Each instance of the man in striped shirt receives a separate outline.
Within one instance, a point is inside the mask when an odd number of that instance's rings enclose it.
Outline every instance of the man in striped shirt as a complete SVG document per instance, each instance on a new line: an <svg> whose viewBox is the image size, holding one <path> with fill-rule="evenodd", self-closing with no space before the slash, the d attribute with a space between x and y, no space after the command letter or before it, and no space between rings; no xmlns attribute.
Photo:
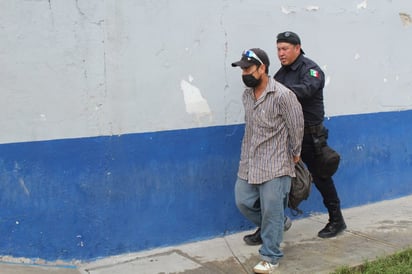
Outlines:
<svg viewBox="0 0 412 274"><path fill-rule="evenodd" d="M283 239L284 213L287 202L291 184L291 178L295 176L295 163L299 162L304 124L301 106L293 92L272 78L268 76L269 59L266 53L261 49L255 48L243 52L241 59L231 65L235 67L239 66L242 70L242 79L246 87L242 98L245 110L245 131L242 143L238 175L235 187L235 194L236 204L241 213L252 222L261 228L262 245L259 251L262 261L253 268L256 273L271 273L278 263L283 254L279 247Z"/></svg>

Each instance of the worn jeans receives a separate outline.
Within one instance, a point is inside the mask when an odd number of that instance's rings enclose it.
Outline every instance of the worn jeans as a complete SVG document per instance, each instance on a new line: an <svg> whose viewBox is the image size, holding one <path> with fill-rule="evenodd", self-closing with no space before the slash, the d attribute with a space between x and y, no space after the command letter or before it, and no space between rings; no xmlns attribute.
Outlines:
<svg viewBox="0 0 412 274"><path fill-rule="evenodd" d="M280 249L280 245L283 240L284 214L284 209L287 207L288 197L291 185L291 177L287 176L283 176L266 182L262 184L249 184L248 181L238 178L235 185L235 198L237 207L243 215L257 226L261 228L262 245L259 251L262 260L275 264L279 261L283 254ZM260 206L256 202L260 197Z"/></svg>

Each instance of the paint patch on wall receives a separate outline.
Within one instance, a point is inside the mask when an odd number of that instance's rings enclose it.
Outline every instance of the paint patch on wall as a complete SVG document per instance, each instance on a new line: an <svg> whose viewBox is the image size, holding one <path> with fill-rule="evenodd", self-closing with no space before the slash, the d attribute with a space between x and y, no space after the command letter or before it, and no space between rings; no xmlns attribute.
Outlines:
<svg viewBox="0 0 412 274"><path fill-rule="evenodd" d="M408 26L412 24L412 19L410 15L406 13L399 13L400 18L403 25L404 26Z"/></svg>
<svg viewBox="0 0 412 274"><path fill-rule="evenodd" d="M365 0L363 1L357 5L357 8L360 9L366 9L367 7L367 0Z"/></svg>
<svg viewBox="0 0 412 274"><path fill-rule="evenodd" d="M281 9L282 13L287 14L291 14L296 13L296 8L292 7L288 7L282 6Z"/></svg>
<svg viewBox="0 0 412 274"><path fill-rule="evenodd" d="M25 184L24 180L21 178L19 179L19 183L24 192L27 196L30 196L30 193L28 189Z"/></svg>
<svg viewBox="0 0 412 274"><path fill-rule="evenodd" d="M317 6L307 6L306 9L308 11L318 11L319 9L319 7Z"/></svg>
<svg viewBox="0 0 412 274"><path fill-rule="evenodd" d="M199 88L192 84L193 80L193 76L189 75L189 81L183 80L181 82L181 88L183 92L186 109L187 113L196 116L197 122L201 123L202 121L207 122L212 122L212 114L208 103L206 99L202 95Z"/></svg>
<svg viewBox="0 0 412 274"><path fill-rule="evenodd" d="M331 78L330 76L327 76L325 80L325 85L324 86L326 87L330 84Z"/></svg>

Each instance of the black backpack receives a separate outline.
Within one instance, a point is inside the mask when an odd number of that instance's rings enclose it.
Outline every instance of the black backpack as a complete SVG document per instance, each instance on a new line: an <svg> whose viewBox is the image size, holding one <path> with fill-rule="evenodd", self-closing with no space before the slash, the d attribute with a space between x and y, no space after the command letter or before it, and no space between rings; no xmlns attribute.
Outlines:
<svg viewBox="0 0 412 274"><path fill-rule="evenodd" d="M299 204L304 200L306 200L309 196L311 188L311 184L313 180L311 174L302 160L298 160L300 161L295 165L295 169L296 177L292 178L290 191L289 195L288 206L291 210L294 216L300 215L304 212L298 208Z"/></svg>

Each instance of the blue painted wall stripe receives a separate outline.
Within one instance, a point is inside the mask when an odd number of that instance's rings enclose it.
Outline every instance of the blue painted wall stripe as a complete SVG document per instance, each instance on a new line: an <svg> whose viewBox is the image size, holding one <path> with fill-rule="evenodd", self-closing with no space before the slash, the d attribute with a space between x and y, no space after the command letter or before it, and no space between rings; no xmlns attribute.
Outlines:
<svg viewBox="0 0 412 274"><path fill-rule="evenodd" d="M244 126L240 125L214 127L112 136L7 144L0 145L0 236L0 254L21 257L70 260L75 259L85 260L214 237L247 229L253 227L240 214L234 205L233 188L237 171ZM334 178L344 207L350 207L411 194L412 138L412 111L333 117L325 123L330 130L330 144L342 154L342 165ZM319 194L313 189L311 197L301 205L306 213L324 211Z"/></svg>

